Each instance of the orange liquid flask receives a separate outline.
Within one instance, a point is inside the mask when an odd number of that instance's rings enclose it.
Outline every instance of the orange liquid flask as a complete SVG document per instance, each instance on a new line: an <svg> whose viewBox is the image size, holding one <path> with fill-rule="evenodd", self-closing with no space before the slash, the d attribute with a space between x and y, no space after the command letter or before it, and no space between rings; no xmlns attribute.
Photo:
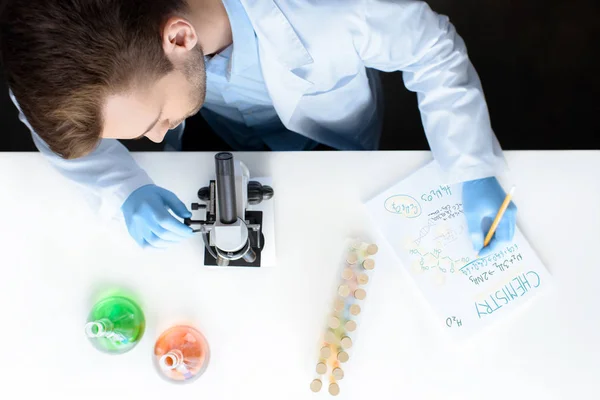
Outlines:
<svg viewBox="0 0 600 400"><path fill-rule="evenodd" d="M204 336L197 330L188 326L176 326L164 332L158 339L155 345L154 352L154 358L155 364L160 374L168 380L177 383L189 383L194 381L202 375L208 366L210 354L208 344Z"/></svg>

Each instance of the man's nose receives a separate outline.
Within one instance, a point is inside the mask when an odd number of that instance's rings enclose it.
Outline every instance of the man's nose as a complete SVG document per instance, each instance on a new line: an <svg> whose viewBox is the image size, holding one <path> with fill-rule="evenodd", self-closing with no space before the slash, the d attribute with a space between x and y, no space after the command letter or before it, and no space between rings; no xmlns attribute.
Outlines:
<svg viewBox="0 0 600 400"><path fill-rule="evenodd" d="M156 143L161 143L164 139L165 136L169 129L165 128L160 128L162 129L156 129L154 132L147 134L147 138Z"/></svg>

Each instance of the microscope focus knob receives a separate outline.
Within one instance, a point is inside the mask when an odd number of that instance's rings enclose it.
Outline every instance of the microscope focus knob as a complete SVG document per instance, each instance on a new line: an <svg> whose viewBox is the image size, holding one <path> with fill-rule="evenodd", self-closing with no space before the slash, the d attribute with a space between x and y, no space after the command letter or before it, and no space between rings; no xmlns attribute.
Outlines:
<svg viewBox="0 0 600 400"><path fill-rule="evenodd" d="M208 187L202 187L198 192L198 198L203 201L205 202L209 202L210 200L210 188Z"/></svg>
<svg viewBox="0 0 600 400"><path fill-rule="evenodd" d="M256 205L261 203L262 201L269 200L274 196L274 190L269 186L263 185L259 182L254 181L250 181L248 185L248 201L250 205Z"/></svg>

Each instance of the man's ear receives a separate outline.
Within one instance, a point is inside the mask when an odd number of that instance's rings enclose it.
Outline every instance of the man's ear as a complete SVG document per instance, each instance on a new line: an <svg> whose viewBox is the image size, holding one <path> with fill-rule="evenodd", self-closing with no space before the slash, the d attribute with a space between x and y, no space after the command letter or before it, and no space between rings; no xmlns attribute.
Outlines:
<svg viewBox="0 0 600 400"><path fill-rule="evenodd" d="M170 17L167 21L163 28L162 37L163 49L168 57L173 61L176 61L174 59L182 58L198 44L198 37L195 29L190 22L183 18L179 17Z"/></svg>

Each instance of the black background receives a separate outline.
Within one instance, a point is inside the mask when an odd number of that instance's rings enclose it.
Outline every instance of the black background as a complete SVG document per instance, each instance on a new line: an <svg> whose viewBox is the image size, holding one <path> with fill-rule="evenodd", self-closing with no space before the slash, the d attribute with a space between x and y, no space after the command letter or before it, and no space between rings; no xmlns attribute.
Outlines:
<svg viewBox="0 0 600 400"><path fill-rule="evenodd" d="M493 127L504 149L600 149L599 68L600 8L595 0L544 1L536 0L431 0L427 1L435 11L449 16L456 29L466 42L470 57L481 78L489 108ZM381 150L424 150L429 148L423 130L414 94L405 90L400 72L383 75L386 104L386 112ZM6 83L0 78L0 151L35 151L29 132L16 118L16 111L8 97ZM145 140L124 142L131 150L161 150L162 146ZM190 120L189 130L202 125ZM202 138L195 131L191 136ZM195 145L195 150L203 149Z"/></svg>

